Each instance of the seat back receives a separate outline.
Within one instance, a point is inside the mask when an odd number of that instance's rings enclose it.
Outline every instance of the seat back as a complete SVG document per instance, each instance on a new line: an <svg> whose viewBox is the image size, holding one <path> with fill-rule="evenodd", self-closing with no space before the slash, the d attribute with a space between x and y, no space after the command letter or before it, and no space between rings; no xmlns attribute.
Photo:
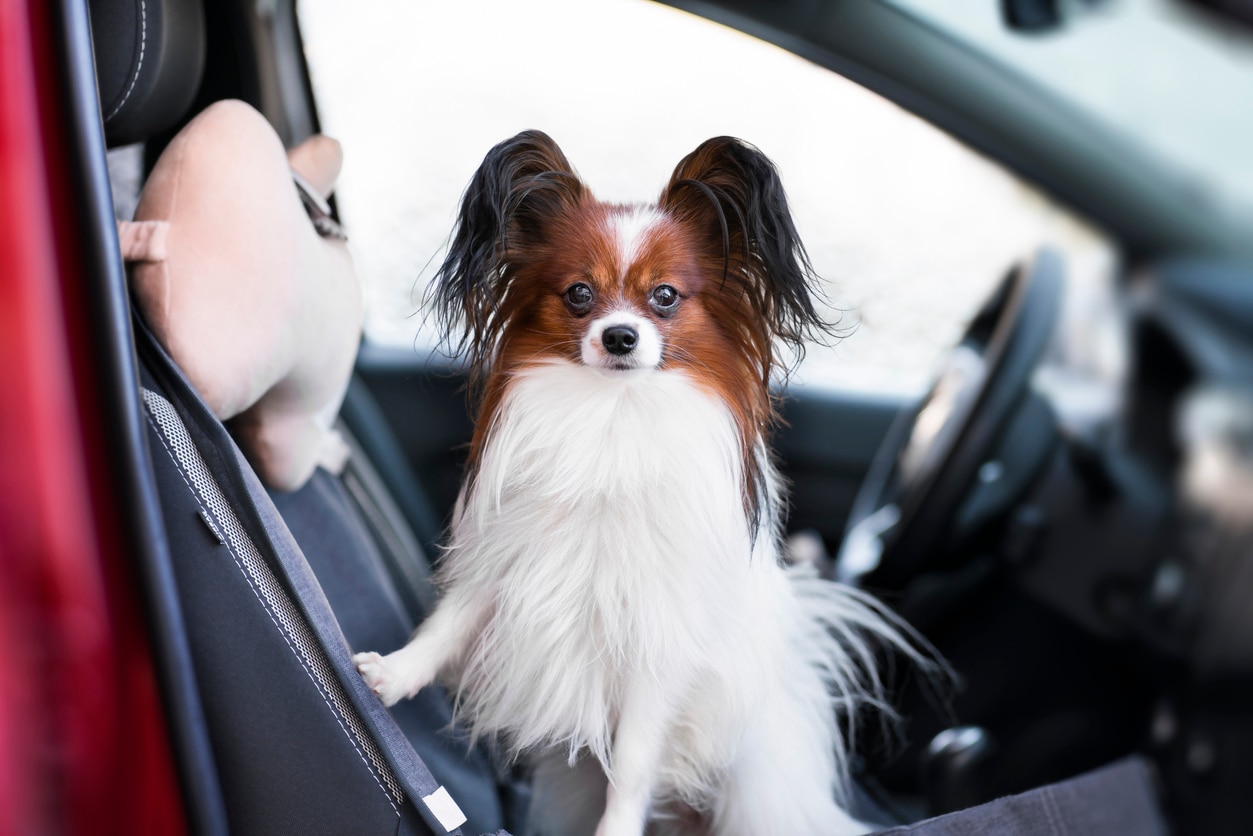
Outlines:
<svg viewBox="0 0 1253 836"><path fill-rule="evenodd" d="M230 827L235 832L454 833L462 822L449 792L431 773L404 732L363 683L352 665L350 646L311 566L275 505L228 434L141 324L137 326L144 403L154 466L186 630ZM306 540L332 532L317 555L350 624L363 635L403 639L410 625L387 573L380 571L378 552L337 484L323 471L302 497L289 496L285 502L293 516L305 523ZM447 705L434 693L423 703L407 709L409 730L426 748L442 750L442 760L482 805L483 790L493 784L484 760L464 759L465 745L439 732L448 721ZM490 824L500 816L497 810L475 810Z"/></svg>

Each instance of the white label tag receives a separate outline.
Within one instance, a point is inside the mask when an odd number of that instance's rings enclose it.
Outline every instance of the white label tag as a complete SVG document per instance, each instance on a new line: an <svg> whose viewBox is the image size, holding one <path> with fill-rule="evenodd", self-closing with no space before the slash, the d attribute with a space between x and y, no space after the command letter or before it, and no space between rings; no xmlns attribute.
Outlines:
<svg viewBox="0 0 1253 836"><path fill-rule="evenodd" d="M436 791L422 799L429 809L436 817L444 828L448 831L454 830L466 822L466 817L451 796L444 787L440 786Z"/></svg>

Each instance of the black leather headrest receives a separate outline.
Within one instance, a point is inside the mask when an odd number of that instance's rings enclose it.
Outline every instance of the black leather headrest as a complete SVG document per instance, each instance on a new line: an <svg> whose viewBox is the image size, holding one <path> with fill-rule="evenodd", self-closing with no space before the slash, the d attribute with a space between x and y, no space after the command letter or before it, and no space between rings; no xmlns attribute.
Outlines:
<svg viewBox="0 0 1253 836"><path fill-rule="evenodd" d="M205 64L205 23L200 0L89 0L99 93L107 145L114 147L142 140L174 124L187 111L199 87Z"/></svg>

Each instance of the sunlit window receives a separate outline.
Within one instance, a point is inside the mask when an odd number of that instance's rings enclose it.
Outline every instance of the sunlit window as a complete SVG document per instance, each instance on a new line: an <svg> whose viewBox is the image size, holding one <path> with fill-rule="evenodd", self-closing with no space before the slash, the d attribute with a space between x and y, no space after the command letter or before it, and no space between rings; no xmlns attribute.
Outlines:
<svg viewBox="0 0 1253 836"><path fill-rule="evenodd" d="M460 193L491 145L525 128L539 128L552 135L599 198L622 202L653 201L680 159L708 136L733 134L755 144L777 163L792 202L796 222L832 302L855 332L831 348L811 349L797 379L810 384L917 392L978 305L1009 267L1046 241L1067 251L1073 285L1096 294L1112 273L1116 254L1103 236L1013 176L925 122L832 72L768 44L696 17L642 0L438 3L379 0L367 4L301 0L301 22L323 129L346 146L339 206L368 295L367 338L379 343L422 348L435 340L423 324L420 299L451 228Z"/></svg>

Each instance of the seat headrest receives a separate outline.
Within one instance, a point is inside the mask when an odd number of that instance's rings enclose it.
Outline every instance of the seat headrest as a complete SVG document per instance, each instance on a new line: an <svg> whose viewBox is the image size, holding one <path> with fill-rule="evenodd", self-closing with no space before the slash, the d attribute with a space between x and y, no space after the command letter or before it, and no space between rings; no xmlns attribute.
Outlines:
<svg viewBox="0 0 1253 836"><path fill-rule="evenodd" d="M89 0L98 87L107 145L111 148L139 141L172 126L188 110L198 89L204 69L206 51L204 13L199 0Z"/></svg>

